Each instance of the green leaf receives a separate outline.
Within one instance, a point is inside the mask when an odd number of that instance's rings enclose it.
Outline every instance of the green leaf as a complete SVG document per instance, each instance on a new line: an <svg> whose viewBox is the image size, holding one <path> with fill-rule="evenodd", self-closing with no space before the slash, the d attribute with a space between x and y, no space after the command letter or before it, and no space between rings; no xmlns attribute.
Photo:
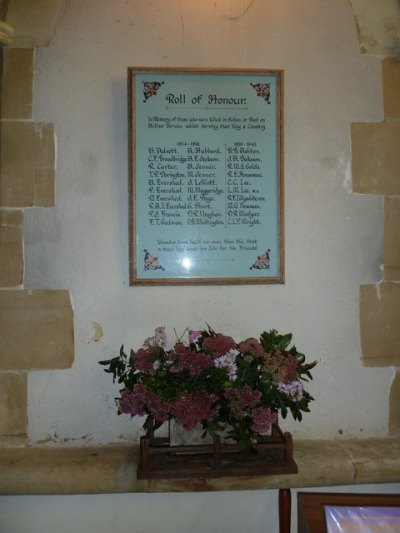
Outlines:
<svg viewBox="0 0 400 533"><path fill-rule="evenodd" d="M290 333L281 337L281 338L279 342L279 348L283 350L284 350L290 345L292 338L292 334Z"/></svg>

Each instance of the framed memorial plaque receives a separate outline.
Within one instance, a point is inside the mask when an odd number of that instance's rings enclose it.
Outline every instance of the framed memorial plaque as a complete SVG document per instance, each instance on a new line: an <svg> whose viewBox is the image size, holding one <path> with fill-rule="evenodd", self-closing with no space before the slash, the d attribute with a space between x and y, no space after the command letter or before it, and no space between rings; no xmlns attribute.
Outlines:
<svg viewBox="0 0 400 533"><path fill-rule="evenodd" d="M283 198L283 147L282 130L283 72L274 70L165 69L163 68L128 68L129 88L130 159L130 285L179 284L205 284L284 283Z"/></svg>

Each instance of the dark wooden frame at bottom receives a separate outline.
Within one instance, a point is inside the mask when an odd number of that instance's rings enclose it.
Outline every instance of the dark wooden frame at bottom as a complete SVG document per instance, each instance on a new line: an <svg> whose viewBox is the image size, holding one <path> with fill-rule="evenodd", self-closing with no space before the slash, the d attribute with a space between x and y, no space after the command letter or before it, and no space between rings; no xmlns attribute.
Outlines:
<svg viewBox="0 0 400 533"><path fill-rule="evenodd" d="M264 437L248 451L241 450L237 445L222 443L216 440L213 444L174 446L170 444L170 438L156 438L151 428L146 436L140 438L140 454L137 475L137 479L199 479L224 477L276 475L297 473L297 466L293 458L293 446L291 434L282 432L278 425L273 424L270 435Z"/></svg>

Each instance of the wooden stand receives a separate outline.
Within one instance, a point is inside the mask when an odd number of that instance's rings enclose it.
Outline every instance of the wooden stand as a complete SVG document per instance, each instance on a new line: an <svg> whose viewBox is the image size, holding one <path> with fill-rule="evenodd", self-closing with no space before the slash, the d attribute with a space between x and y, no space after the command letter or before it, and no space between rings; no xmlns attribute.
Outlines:
<svg viewBox="0 0 400 533"><path fill-rule="evenodd" d="M290 533L291 525L291 493L290 489L285 488L281 488L279 491L279 533Z"/></svg>
<svg viewBox="0 0 400 533"><path fill-rule="evenodd" d="M263 437L262 441L254 445L254 449L250 451L241 451L237 445L215 442L209 445L171 446L169 437L163 438L155 438L152 429L140 441L140 455L137 473L138 479L147 479L210 478L232 476L258 476L297 473L297 466L293 459L292 437L290 433L283 433L277 425L272 425L271 435Z"/></svg>

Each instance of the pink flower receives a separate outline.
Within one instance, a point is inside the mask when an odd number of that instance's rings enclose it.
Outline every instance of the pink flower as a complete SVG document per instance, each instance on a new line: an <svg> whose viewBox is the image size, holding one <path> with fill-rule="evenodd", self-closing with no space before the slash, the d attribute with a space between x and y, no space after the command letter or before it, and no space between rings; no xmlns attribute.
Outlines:
<svg viewBox="0 0 400 533"><path fill-rule="evenodd" d="M277 413L268 408L258 407L252 411L252 422L251 429L257 433L264 433L270 430L271 425L277 422Z"/></svg>
<svg viewBox="0 0 400 533"><path fill-rule="evenodd" d="M159 356L159 348L153 347L147 349L141 348L136 352L134 361L134 365L137 370L150 374L154 374L156 370L156 366L158 366L153 364L158 360Z"/></svg>
<svg viewBox="0 0 400 533"><path fill-rule="evenodd" d="M166 348L167 344L167 340L165 331L165 327L161 326L156 328L154 332L154 336L146 339L143 344L143 347L149 348L153 347L157 347Z"/></svg>
<svg viewBox="0 0 400 533"><path fill-rule="evenodd" d="M200 336L201 338L202 332L200 331L194 331L190 330L189 333L189 343L196 343L197 339L198 340Z"/></svg>
<svg viewBox="0 0 400 533"><path fill-rule="evenodd" d="M291 356L286 355L278 350L276 352L269 354L265 354L263 366L264 369L272 374L275 382L288 382L296 380L299 376L298 369L298 363L296 358Z"/></svg>
<svg viewBox="0 0 400 533"><path fill-rule="evenodd" d="M299 374L298 373L298 364L297 360L293 357L286 357L284 361L283 380L286 381L293 381L297 379Z"/></svg>
<svg viewBox="0 0 400 533"><path fill-rule="evenodd" d="M189 350L190 350L184 343L180 342L179 342L175 344L174 348L175 352L180 353L184 353Z"/></svg>
<svg viewBox="0 0 400 533"><path fill-rule="evenodd" d="M200 352L193 351L181 344L175 346L175 352L170 352L168 356L172 364L170 367L171 372L180 372L184 370L188 371L190 375L195 376L199 375L206 369L212 365L211 357L207 354Z"/></svg>
<svg viewBox="0 0 400 533"><path fill-rule="evenodd" d="M167 345L167 340L165 331L165 327L159 327L155 329L154 336L154 340L156 345L160 347L165 348Z"/></svg>
<svg viewBox="0 0 400 533"><path fill-rule="evenodd" d="M262 392L257 389L252 389L250 386L246 385L242 388L230 388L226 390L224 394L229 403L230 408L236 416L244 416L246 409L254 407L260 402L262 396Z"/></svg>
<svg viewBox="0 0 400 533"><path fill-rule="evenodd" d="M232 349L236 348L236 344L232 337L223 335L218 333L215 337L208 337L204 338L203 343L203 348L205 349L213 355L217 357L225 354Z"/></svg>
<svg viewBox="0 0 400 533"><path fill-rule="evenodd" d="M142 403L137 396L135 396L132 392L125 388L120 391L121 397L117 401L119 408L119 412L122 413L129 414L133 416L137 415L142 417L145 413L144 407Z"/></svg>
<svg viewBox="0 0 400 533"><path fill-rule="evenodd" d="M260 343L255 339L253 338L249 338L239 344L238 348L241 352L246 353L251 353L256 355L257 356L261 356L265 353L264 349Z"/></svg>
<svg viewBox="0 0 400 533"><path fill-rule="evenodd" d="M157 394L141 384L136 384L133 389L133 394L138 402L142 405L144 409L147 407L147 411L158 421L162 422L168 420L170 416L171 406L170 402L168 402L159 397Z"/></svg>
<svg viewBox="0 0 400 533"><path fill-rule="evenodd" d="M210 394L204 390L200 390L192 393L186 393L181 396L174 402L173 411L177 421L186 431L192 431L199 422L209 420L214 414L214 410L213 405L217 398L214 394Z"/></svg>

